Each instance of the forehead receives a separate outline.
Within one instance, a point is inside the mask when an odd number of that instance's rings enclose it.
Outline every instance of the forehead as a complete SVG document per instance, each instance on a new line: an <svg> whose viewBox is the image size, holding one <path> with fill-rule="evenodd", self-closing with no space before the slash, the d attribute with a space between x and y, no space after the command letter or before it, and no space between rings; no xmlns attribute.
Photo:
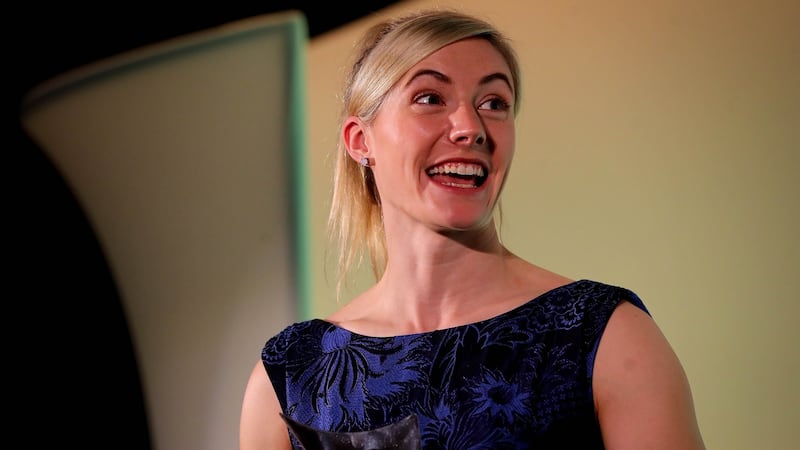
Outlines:
<svg viewBox="0 0 800 450"><path fill-rule="evenodd" d="M476 75L480 77L487 74L500 73L506 75L509 80L512 78L511 71L508 64L501 53L488 41L482 38L468 38L444 46L419 61L406 72L402 78L406 82L413 77L420 70L433 69L441 72L450 77L461 75Z"/></svg>

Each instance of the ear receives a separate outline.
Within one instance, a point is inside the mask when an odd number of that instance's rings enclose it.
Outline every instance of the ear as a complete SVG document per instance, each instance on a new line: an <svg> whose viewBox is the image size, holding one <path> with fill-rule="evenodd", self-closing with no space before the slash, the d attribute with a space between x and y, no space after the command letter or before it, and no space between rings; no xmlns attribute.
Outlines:
<svg viewBox="0 0 800 450"><path fill-rule="evenodd" d="M357 162L360 162L363 157L369 157L369 152L365 127L361 119L354 116L350 116L345 121L342 128L342 135L344 144L350 157Z"/></svg>

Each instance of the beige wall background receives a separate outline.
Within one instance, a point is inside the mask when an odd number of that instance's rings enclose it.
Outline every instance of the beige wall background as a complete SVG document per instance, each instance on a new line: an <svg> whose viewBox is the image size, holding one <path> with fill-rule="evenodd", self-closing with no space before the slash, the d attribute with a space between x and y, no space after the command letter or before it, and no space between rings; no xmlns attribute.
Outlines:
<svg viewBox="0 0 800 450"><path fill-rule="evenodd" d="M800 3L789 0L736 1L694 0L652 1L518 1L503 0L413 1L406 2L312 40L309 47L309 171L311 207L311 312L322 317L335 309L332 265L326 255L325 229L332 166L328 156L337 140L338 99L346 56L358 35L377 18L421 7L454 7L483 16L505 31L515 42L523 64L523 105L518 121L518 149L514 168L504 194L503 240L520 255L573 278L589 278L630 287L643 298L683 362L693 389L699 421L709 449L743 450L792 448L796 443L800 373L797 275L800 270L800 86ZM370 281L367 270L350 295Z"/></svg>

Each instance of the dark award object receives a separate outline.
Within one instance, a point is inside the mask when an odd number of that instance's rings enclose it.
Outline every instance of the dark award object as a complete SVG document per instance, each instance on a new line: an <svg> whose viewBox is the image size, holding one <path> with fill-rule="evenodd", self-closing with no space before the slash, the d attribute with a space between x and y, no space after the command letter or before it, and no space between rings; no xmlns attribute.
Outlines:
<svg viewBox="0 0 800 450"><path fill-rule="evenodd" d="M306 450L421 450L419 427L417 417L413 414L397 422L372 430L356 432L333 432L320 430L294 420L284 415L280 414L293 436L302 446Z"/></svg>

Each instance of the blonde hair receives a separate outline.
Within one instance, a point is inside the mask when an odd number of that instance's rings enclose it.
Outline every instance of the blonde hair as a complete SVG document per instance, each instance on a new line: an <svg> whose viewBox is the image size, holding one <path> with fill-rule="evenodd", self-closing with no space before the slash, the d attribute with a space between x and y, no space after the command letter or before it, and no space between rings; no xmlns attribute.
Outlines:
<svg viewBox="0 0 800 450"><path fill-rule="evenodd" d="M340 129L347 117L356 116L368 124L372 122L390 90L407 71L421 60L445 46L467 38L481 38L491 43L503 57L511 70L514 99L514 114L518 112L520 93L520 70L517 57L507 38L488 22L457 11L436 9L423 11L379 23L369 28L357 45L351 70L346 78L340 122ZM336 149L332 201L328 222L329 238L337 243L339 252L336 290L338 299L352 269L363 261L364 254L369 253L372 270L377 281L382 274L388 258L383 227L380 196L370 169L359 164L348 155L341 136Z"/></svg>

